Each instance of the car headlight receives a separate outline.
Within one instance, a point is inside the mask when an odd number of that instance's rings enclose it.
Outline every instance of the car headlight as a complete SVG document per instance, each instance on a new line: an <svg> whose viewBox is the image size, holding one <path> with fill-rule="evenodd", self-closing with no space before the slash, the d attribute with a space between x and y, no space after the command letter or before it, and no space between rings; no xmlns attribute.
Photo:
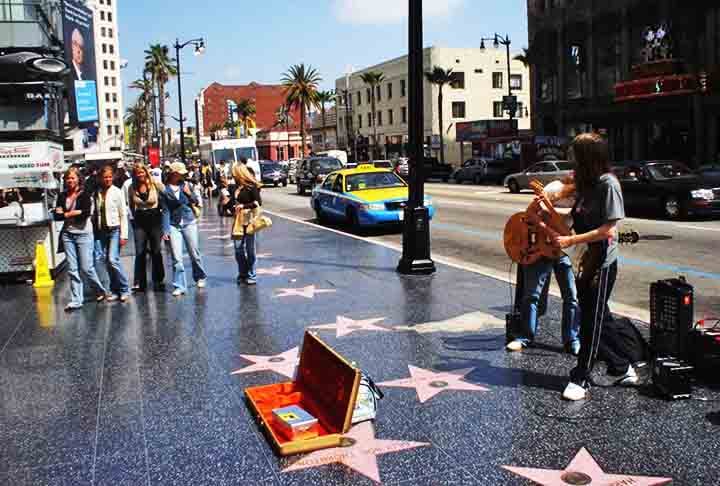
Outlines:
<svg viewBox="0 0 720 486"><path fill-rule="evenodd" d="M700 190L695 190L691 191L691 194L692 198L696 199L713 200L714 198L714 194L712 190L708 189L698 189Z"/></svg>

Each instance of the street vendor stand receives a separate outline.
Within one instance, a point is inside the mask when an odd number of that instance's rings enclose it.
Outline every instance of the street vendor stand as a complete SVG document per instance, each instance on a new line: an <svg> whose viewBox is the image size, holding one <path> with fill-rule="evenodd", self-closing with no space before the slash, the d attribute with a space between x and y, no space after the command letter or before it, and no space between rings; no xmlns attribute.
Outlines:
<svg viewBox="0 0 720 486"><path fill-rule="evenodd" d="M65 261L65 254L57 252L60 231L62 227L62 222L55 222L52 217L52 212L61 183L61 175L64 167L62 146L54 142L42 141L0 143L0 190L13 195L12 202L0 208L0 275L7 276L33 273L34 266L36 243L43 242L50 270L54 277L61 269Z"/></svg>

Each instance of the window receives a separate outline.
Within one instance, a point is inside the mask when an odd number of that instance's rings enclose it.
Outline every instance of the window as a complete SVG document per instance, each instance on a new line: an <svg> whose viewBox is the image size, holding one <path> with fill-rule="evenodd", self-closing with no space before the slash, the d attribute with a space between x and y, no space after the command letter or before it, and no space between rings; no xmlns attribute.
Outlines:
<svg viewBox="0 0 720 486"><path fill-rule="evenodd" d="M117 81L116 77L112 77L111 80L111 85L114 87L116 87L116 81Z"/></svg>
<svg viewBox="0 0 720 486"><path fill-rule="evenodd" d="M117 99L117 95L118 94L114 93L112 95L112 101L116 103L117 103L118 97Z"/></svg>
<svg viewBox="0 0 720 486"><path fill-rule="evenodd" d="M362 115L358 115L358 128L362 128Z"/></svg>
<svg viewBox="0 0 720 486"><path fill-rule="evenodd" d="M357 103L356 103L359 107L362 103L362 101L361 92L357 92Z"/></svg>
<svg viewBox="0 0 720 486"><path fill-rule="evenodd" d="M387 97L388 99L392 99L393 95L393 87L392 83L388 83L387 86Z"/></svg>
<svg viewBox="0 0 720 486"><path fill-rule="evenodd" d="M378 85L376 88L376 99L377 101L381 101L382 98L381 93L381 86Z"/></svg>
<svg viewBox="0 0 720 486"><path fill-rule="evenodd" d="M394 117L393 110L388 110L388 123L389 125L393 125L394 123Z"/></svg>
<svg viewBox="0 0 720 486"><path fill-rule="evenodd" d="M110 77L106 76L104 78L104 84L105 86L109 86L109 78Z"/></svg>
<svg viewBox="0 0 720 486"><path fill-rule="evenodd" d="M112 12L108 12L107 15L108 21L111 22L113 21L112 16Z"/></svg>
<svg viewBox="0 0 720 486"><path fill-rule="evenodd" d="M106 71L108 68L108 62L107 60L103 60L103 67Z"/></svg>
<svg viewBox="0 0 720 486"><path fill-rule="evenodd" d="M115 109L113 111L113 116L116 120L119 116L118 111L119 110Z"/></svg>
<svg viewBox="0 0 720 486"><path fill-rule="evenodd" d="M107 53L107 44L104 44L103 42L102 47L102 51L104 54Z"/></svg>
<svg viewBox="0 0 720 486"><path fill-rule="evenodd" d="M112 38L113 36L113 30L112 28L108 28L108 37Z"/></svg>
<svg viewBox="0 0 720 486"><path fill-rule="evenodd" d="M109 46L109 50L110 54L114 54L114 45L110 44Z"/></svg>
<svg viewBox="0 0 720 486"><path fill-rule="evenodd" d="M466 105L464 101L462 102L452 102L452 114L453 118L465 118L466 114Z"/></svg>
<svg viewBox="0 0 720 486"><path fill-rule="evenodd" d="M107 128L107 133L108 135L112 135L112 126L108 125Z"/></svg>
<svg viewBox="0 0 720 486"><path fill-rule="evenodd" d="M370 88L366 88L366 100L369 105L371 102L371 90Z"/></svg>
<svg viewBox="0 0 720 486"><path fill-rule="evenodd" d="M343 117L339 117L338 120L338 125L339 127L343 127L344 126L343 123Z"/></svg>
<svg viewBox="0 0 720 486"><path fill-rule="evenodd" d="M407 123L407 107L402 107L401 110L401 121L403 124Z"/></svg>
<svg viewBox="0 0 720 486"><path fill-rule="evenodd" d="M115 61L110 61L110 68L111 70L115 70Z"/></svg>
<svg viewBox="0 0 720 486"><path fill-rule="evenodd" d="M405 97L406 95L406 80L400 80L400 95L401 97Z"/></svg>
<svg viewBox="0 0 720 486"><path fill-rule="evenodd" d="M111 111L110 109L106 109L106 118L111 118Z"/></svg>
<svg viewBox="0 0 720 486"><path fill-rule="evenodd" d="M464 72L453 72L451 75L451 80L450 85L452 89L465 89L465 76Z"/></svg>
<svg viewBox="0 0 720 486"><path fill-rule="evenodd" d="M474 73L478 74L482 74L483 73L483 69L477 68L478 69L474 69Z"/></svg>
<svg viewBox="0 0 720 486"><path fill-rule="evenodd" d="M107 0L107 4L108 6L112 6L112 0Z"/></svg>
<svg viewBox="0 0 720 486"><path fill-rule="evenodd" d="M377 114L377 122L378 126L382 126L383 124L383 122L382 111L378 111Z"/></svg>
<svg viewBox="0 0 720 486"><path fill-rule="evenodd" d="M497 101L493 102L493 116L496 118L501 118L504 116L503 103L500 101Z"/></svg>
<svg viewBox="0 0 720 486"><path fill-rule="evenodd" d="M522 86L523 84L522 79L522 75L512 74L510 77L510 88L513 90L523 90Z"/></svg>
<svg viewBox="0 0 720 486"><path fill-rule="evenodd" d="M110 103L110 95L109 93L105 93L105 98L106 102Z"/></svg>
<svg viewBox="0 0 720 486"><path fill-rule="evenodd" d="M492 87L495 89L502 89L503 87L503 73L499 72L494 72L492 75Z"/></svg>
<svg viewBox="0 0 720 486"><path fill-rule="evenodd" d="M105 27L101 27L101 36L104 37L106 36L106 29Z"/></svg>
<svg viewBox="0 0 720 486"><path fill-rule="evenodd" d="M100 17L104 22L105 18L105 11L101 11L100 13Z"/></svg>
<svg viewBox="0 0 720 486"><path fill-rule="evenodd" d="M372 113L368 113L367 116L367 125L368 127L372 127L373 125L372 117Z"/></svg>

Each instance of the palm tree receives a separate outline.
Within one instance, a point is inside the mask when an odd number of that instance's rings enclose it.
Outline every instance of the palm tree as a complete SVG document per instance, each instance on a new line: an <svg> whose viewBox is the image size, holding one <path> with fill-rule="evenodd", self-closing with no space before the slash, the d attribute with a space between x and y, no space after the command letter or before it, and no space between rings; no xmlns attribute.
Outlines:
<svg viewBox="0 0 720 486"><path fill-rule="evenodd" d="M426 78L430 83L437 85L439 89L438 100L439 131L440 137L440 159L441 163L445 164L444 143L443 103L443 87L453 81L452 68L447 70L435 65L433 71L424 73Z"/></svg>
<svg viewBox="0 0 720 486"><path fill-rule="evenodd" d="M229 137L234 137L234 132L237 127L236 126L232 121L232 120L229 119L225 121L225 122L222 126L227 132Z"/></svg>
<svg viewBox="0 0 720 486"><path fill-rule="evenodd" d="M320 91L318 94L318 103L321 110L322 126L323 146L324 150L328 150L327 144L326 129L326 105L333 102L335 100L336 94L334 90L327 91Z"/></svg>
<svg viewBox="0 0 720 486"><path fill-rule="evenodd" d="M377 152L378 142L377 131L376 108L376 88L385 78L383 73L374 71L370 71L361 75L361 78L364 83L370 86L371 96L371 116L374 134L373 149L373 158L378 158L379 156Z"/></svg>
<svg viewBox="0 0 720 486"><path fill-rule="evenodd" d="M139 98L135 104L127 109L125 115L125 123L130 126L131 143L135 148L136 152L141 153L143 144L145 126L147 121L147 111L141 98Z"/></svg>
<svg viewBox="0 0 720 486"><path fill-rule="evenodd" d="M141 91L134 107L139 110L142 110L142 115L138 120L138 127L140 130L139 134L141 135L140 142L144 139L147 143L151 138L151 118L149 115L148 110L151 108L153 95L153 87L151 82L145 78L141 78L134 81L128 86L132 89L137 89Z"/></svg>
<svg viewBox="0 0 720 486"><path fill-rule="evenodd" d="M287 152L286 156L289 161L290 157L290 138L289 125L294 123L290 110L287 105L283 104L276 110L275 115L275 122L273 127L284 126L285 130L287 134Z"/></svg>
<svg viewBox="0 0 720 486"><path fill-rule="evenodd" d="M528 69L528 88L531 94L533 93L532 89L533 83L533 62L534 64L533 55L531 50L527 48L523 48L521 54L516 55L513 59L522 62L524 66ZM530 96L531 102L531 111L534 107L532 105L533 96ZM531 119L531 126L532 124L532 117Z"/></svg>
<svg viewBox="0 0 720 486"><path fill-rule="evenodd" d="M223 128L221 125L216 123L217 124L212 124L209 128L211 136L213 140L217 139L217 136L218 132L222 130Z"/></svg>
<svg viewBox="0 0 720 486"><path fill-rule="evenodd" d="M235 110L238 115L239 121L241 122L244 129L245 136L247 136L249 132L249 122L255 117L256 113L256 107L254 99L248 99L244 98L239 100L235 102L237 106L236 106Z"/></svg>
<svg viewBox="0 0 720 486"><path fill-rule="evenodd" d="M170 57L168 45L152 44L149 49L144 51L146 56L145 61L146 70L151 74L153 84L157 86L159 105L159 125L161 136L161 148L163 152L166 143L165 122L165 107L166 95L165 86L171 77L178 75L175 59Z"/></svg>
<svg viewBox="0 0 720 486"><path fill-rule="evenodd" d="M316 69L311 66L306 67L304 63L291 66L283 76L282 83L285 89L286 103L289 108L297 108L300 112L300 127L302 146L301 157L305 156L307 144L306 146L305 119L309 107L318 106L318 84L323 80Z"/></svg>

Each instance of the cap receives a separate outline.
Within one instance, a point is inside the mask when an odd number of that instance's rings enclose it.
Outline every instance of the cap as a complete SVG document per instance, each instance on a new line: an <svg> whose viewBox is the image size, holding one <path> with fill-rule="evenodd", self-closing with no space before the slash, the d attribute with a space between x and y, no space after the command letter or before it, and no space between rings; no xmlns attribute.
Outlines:
<svg viewBox="0 0 720 486"><path fill-rule="evenodd" d="M171 164L169 169L171 173L176 173L182 175L186 175L188 172L185 165L181 162L175 162Z"/></svg>

